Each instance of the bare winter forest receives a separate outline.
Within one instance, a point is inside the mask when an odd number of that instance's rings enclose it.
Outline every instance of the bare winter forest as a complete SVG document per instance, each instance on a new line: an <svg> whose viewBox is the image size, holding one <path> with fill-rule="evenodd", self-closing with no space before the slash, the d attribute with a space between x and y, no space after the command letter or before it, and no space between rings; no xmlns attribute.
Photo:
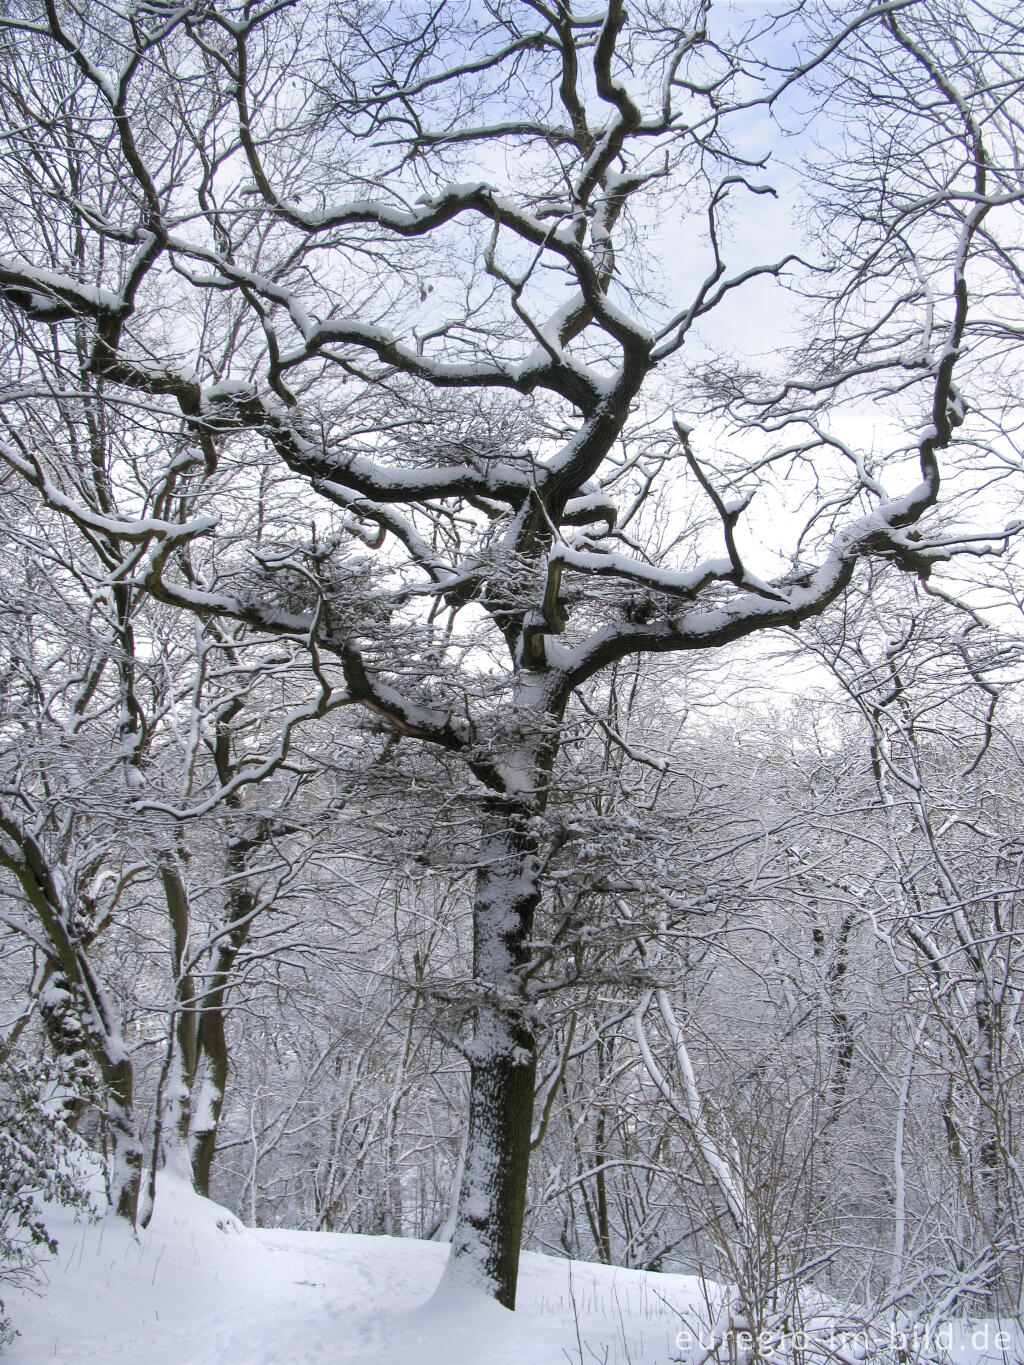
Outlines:
<svg viewBox="0 0 1024 1365"><path fill-rule="evenodd" d="M1024 309L1024 24L1007 0L605 0L576 10L564 0L195 0L8 0L0 20L0 1271L17 1284L51 1238L46 1212L103 1189L113 1224L145 1230L168 1174L257 1227L450 1242L441 1286L515 1306L521 1251L699 1277L724 1288L718 1340L688 1359L819 1361L811 1352L737 1350L727 1328L776 1332L816 1304L857 1325L1021 1320L1024 1309L1024 926L1024 571L1020 562Z"/></svg>

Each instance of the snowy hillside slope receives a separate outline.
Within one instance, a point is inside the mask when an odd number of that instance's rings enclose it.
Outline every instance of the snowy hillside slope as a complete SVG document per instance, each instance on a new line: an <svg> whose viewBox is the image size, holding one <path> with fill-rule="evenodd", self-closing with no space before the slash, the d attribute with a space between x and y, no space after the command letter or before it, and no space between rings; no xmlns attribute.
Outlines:
<svg viewBox="0 0 1024 1365"><path fill-rule="evenodd" d="M323 1365L350 1362L371 1365L408 1361L423 1365L523 1365L579 1359L617 1361L669 1361L681 1319L672 1305L687 1306L694 1295L695 1281L571 1263L537 1255L524 1256L519 1311L513 1314L484 1299L455 1302L432 1300L447 1253L445 1245L384 1237L247 1229L222 1208L164 1180L150 1227L135 1240L127 1226L112 1217L88 1226L54 1213L50 1221L60 1246L41 1297L2 1289L8 1312L21 1335L2 1357L5 1365L38 1365L51 1361L93 1365Z"/></svg>
<svg viewBox="0 0 1024 1365"><path fill-rule="evenodd" d="M87 1226L55 1211L50 1221L60 1245L44 1294L36 1296L3 1288L3 1298L20 1336L3 1355L4 1365L39 1365L52 1361L88 1365L339 1365L389 1365L406 1361L424 1365L667 1365L673 1361L698 1361L707 1354L696 1338L691 1351L679 1349L677 1334L687 1327L698 1337L709 1316L704 1286L694 1277L645 1273L524 1254L516 1314L483 1299L434 1296L448 1247L409 1239L244 1228L229 1212L164 1178L151 1226L137 1238L113 1216ZM973 1352L966 1340L950 1353L954 1362L1015 1361L1014 1352Z"/></svg>

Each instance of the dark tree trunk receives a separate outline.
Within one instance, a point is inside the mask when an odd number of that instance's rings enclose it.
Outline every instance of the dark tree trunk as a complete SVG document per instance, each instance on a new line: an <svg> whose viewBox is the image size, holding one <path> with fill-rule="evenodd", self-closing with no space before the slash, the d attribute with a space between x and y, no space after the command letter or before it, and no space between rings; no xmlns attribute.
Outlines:
<svg viewBox="0 0 1024 1365"><path fill-rule="evenodd" d="M510 1309L515 1305L519 1255L525 1209L534 1099L537 1043L524 992L523 969L529 958L529 940L539 896L535 835L529 827L535 804L494 799L486 807L474 908L474 979L479 998L475 1011L470 1071L470 1103L468 1148L446 1280L479 1288Z"/></svg>

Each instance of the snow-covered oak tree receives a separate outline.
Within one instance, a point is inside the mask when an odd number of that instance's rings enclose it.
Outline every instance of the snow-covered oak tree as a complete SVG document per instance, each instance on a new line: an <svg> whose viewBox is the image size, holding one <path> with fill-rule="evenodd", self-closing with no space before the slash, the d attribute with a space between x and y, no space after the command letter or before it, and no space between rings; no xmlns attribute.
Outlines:
<svg viewBox="0 0 1024 1365"><path fill-rule="evenodd" d="M565 718L578 689L626 655L704 650L823 612L871 555L923 576L958 553L989 553L1006 539L940 523L940 458L963 495L1015 463L1013 385L1004 381L1020 329L1000 309L1020 297L1021 36L1007 6L948 0L814 1L750 6L610 0L589 11L537 0L395 5L143 1L134 6L16 0L2 18L2 95L12 120L0 154L0 290L5 306L3 460L86 543L104 542L111 588L230 625L242 650L279 637L309 657L310 719L343 702L365 708L394 734L441 751L477 812L473 977L462 1000L471 1080L468 1147L448 1274L514 1305L541 1014L533 987L534 925L550 853L569 837L548 815ZM114 417L128 434L114 459L97 462L95 434ZM768 208L779 198L805 225Z"/></svg>

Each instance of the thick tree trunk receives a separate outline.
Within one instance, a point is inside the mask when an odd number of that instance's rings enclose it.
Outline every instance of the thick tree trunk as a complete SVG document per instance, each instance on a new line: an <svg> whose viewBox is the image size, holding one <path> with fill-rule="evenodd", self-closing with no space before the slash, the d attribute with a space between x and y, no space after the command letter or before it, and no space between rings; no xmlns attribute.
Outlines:
<svg viewBox="0 0 1024 1365"><path fill-rule="evenodd" d="M229 1069L228 1051L225 1032L223 1012L216 993L204 998L204 1008L211 1012L202 1016L201 1041L207 1069L203 1077L198 1095L193 1099L192 1114L191 1159L193 1184L197 1193L208 1198L220 1119Z"/></svg>
<svg viewBox="0 0 1024 1365"><path fill-rule="evenodd" d="M155 1120L158 1151L154 1153L154 1172L157 1158L162 1158L163 1164L184 1177L188 1172L188 1153L191 1089L197 1066L197 1022L195 985L187 965L190 931L191 909L181 864L169 855L159 868L170 922L172 968L175 986L175 1008L172 1016L167 1058L158 1089L158 1113Z"/></svg>
<svg viewBox="0 0 1024 1365"><path fill-rule="evenodd" d="M229 1072L229 1053L226 1030L227 997L232 983L235 963L250 933L257 903L254 894L241 879L245 871L245 855L251 844L235 840L228 849L227 868L230 877L228 894L227 919L230 930L218 945L212 971L204 985L196 1006L198 1016L197 1053L204 1066L199 1093L193 1098L191 1144L193 1186L199 1194L209 1198L211 1176Z"/></svg>
<svg viewBox="0 0 1024 1365"><path fill-rule="evenodd" d="M77 931L74 908L62 898L60 879L54 876L40 843L5 812L0 813L0 835L6 838L0 845L0 863L15 875L46 937L52 970L49 982L43 987L40 1010L52 1029L60 1018L66 1044L75 1035L99 1074L102 1085L102 1110L112 1150L107 1195L119 1215L134 1223L140 1194L143 1151L135 1127L133 1107L133 1067L117 1014L110 1003L88 956L89 939Z"/></svg>
<svg viewBox="0 0 1024 1365"><path fill-rule="evenodd" d="M119 1031L104 1027L114 1018L86 960L83 946L65 935L63 963L75 962L79 969L70 980L60 960L52 958L39 994L40 1012L53 1052L71 1061L74 1074L82 1078L83 1092L87 1089L90 1070L98 1074L101 1084L100 1106L111 1151L107 1194L118 1215L131 1222L135 1222L141 1182L143 1151L135 1127L133 1108L133 1067ZM68 1117L73 1127L86 1106L84 1099L76 1099L69 1106Z"/></svg>
<svg viewBox="0 0 1024 1365"><path fill-rule="evenodd" d="M37 996L41 1020L54 1055L64 1060L70 1072L71 1092L63 1100L63 1117L66 1124L74 1129L87 1109L93 1074L89 1051L80 1019L74 1007L70 983L54 957L44 961L32 991Z"/></svg>
<svg viewBox="0 0 1024 1365"><path fill-rule="evenodd" d="M134 1224L137 1214L141 1190L143 1150L134 1126L132 1099L132 1072L130 1060L125 1058L105 1071L106 1098L105 1111L106 1123L112 1146L108 1192L109 1199L119 1216Z"/></svg>
<svg viewBox="0 0 1024 1365"><path fill-rule="evenodd" d="M469 1145L450 1260L450 1278L482 1288L506 1307L514 1309L525 1206L534 1093L535 1053L532 1036L495 1012L488 1012L485 1028L492 1030L491 1053L471 1066Z"/></svg>
<svg viewBox="0 0 1024 1365"><path fill-rule="evenodd" d="M533 802L494 799L487 804L474 908L474 980L479 995L471 1054L468 1148L446 1281L480 1289L511 1309L515 1304L519 1256L525 1209L536 1068L536 1040L525 997L522 970L529 958L529 940L539 896L535 835L529 827L537 808Z"/></svg>

